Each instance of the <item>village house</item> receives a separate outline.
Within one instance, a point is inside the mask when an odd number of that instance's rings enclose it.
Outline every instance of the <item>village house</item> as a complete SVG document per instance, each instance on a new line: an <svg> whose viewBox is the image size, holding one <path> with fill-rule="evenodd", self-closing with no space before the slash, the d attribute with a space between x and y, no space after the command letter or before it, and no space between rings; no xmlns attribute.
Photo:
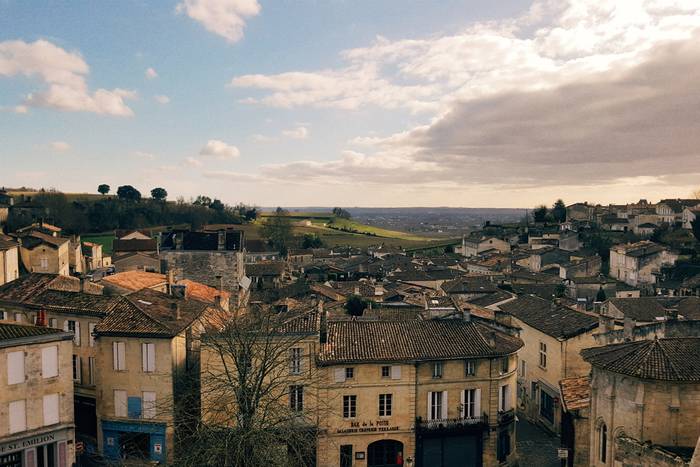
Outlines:
<svg viewBox="0 0 700 467"><path fill-rule="evenodd" d="M692 230L692 225L693 221L695 221L697 217L700 212L700 202L699 204L691 207L686 206L682 213L682 227L685 229Z"/></svg>
<svg viewBox="0 0 700 467"><path fill-rule="evenodd" d="M595 207L588 204L589 203L575 203L566 207L567 213L566 220L585 221L592 221L594 218Z"/></svg>
<svg viewBox="0 0 700 467"><path fill-rule="evenodd" d="M110 264L109 260L103 256L102 245L98 243L90 242L82 242L82 253L84 258L86 271L91 271L105 267Z"/></svg>
<svg viewBox="0 0 700 467"><path fill-rule="evenodd" d="M245 265L245 275L251 280L253 289L269 289L279 288L283 284L286 267L286 263L282 261L267 261L248 264Z"/></svg>
<svg viewBox="0 0 700 467"><path fill-rule="evenodd" d="M181 395L178 390L180 380L199 372L198 347L197 339L204 329L204 315L218 316L218 312L207 304L196 300L180 298L148 289L144 289L129 295L124 299L127 303L108 314L95 328L98 362L96 380L99 390L97 394L98 436L99 449L107 459L148 459L155 462L171 462L176 448L174 444L176 403Z"/></svg>
<svg viewBox="0 0 700 467"><path fill-rule="evenodd" d="M70 239L47 234L37 231L23 234L17 238L20 245L20 258L23 268L27 271L34 272L60 274L66 276L70 274Z"/></svg>
<svg viewBox="0 0 700 467"><path fill-rule="evenodd" d="M10 237L0 233L0 285L2 285L18 278L19 276L19 244Z"/></svg>
<svg viewBox="0 0 700 467"><path fill-rule="evenodd" d="M610 275L616 279L635 287L650 287L657 282L662 266L674 265L678 256L665 246L649 241L641 241L636 243L616 245L610 248Z"/></svg>
<svg viewBox="0 0 700 467"><path fill-rule="evenodd" d="M488 235L481 232L475 232L467 236L463 236L461 246L457 247L455 251L465 257L470 257L479 255L489 250L493 250L502 253L507 253L511 251L511 247L510 243L495 236Z"/></svg>
<svg viewBox="0 0 700 467"><path fill-rule="evenodd" d="M684 220L683 216L685 208L692 208L700 205L700 200L696 199L665 199L656 204L656 212L661 222L672 225L677 224L682 224Z"/></svg>
<svg viewBox="0 0 700 467"><path fill-rule="evenodd" d="M43 466L57 467L74 465L75 457L73 399L73 386L71 366L71 334L44 326L21 325L0 322L0 411L0 465L4 467Z"/></svg>
<svg viewBox="0 0 700 467"><path fill-rule="evenodd" d="M280 259L280 253L273 248L267 241L260 239L247 239L245 243L245 263L255 263L261 261L275 261Z"/></svg>
<svg viewBox="0 0 700 467"><path fill-rule="evenodd" d="M556 433L561 431L561 395L558 384L562 379L586 375L591 367L580 357L579 350L596 345L593 335L598 327L598 318L594 316L562 306L550 301L531 296L522 296L517 299L500 305L500 309L508 315L508 324L521 328L520 336L525 344L519 354L518 383L518 393L519 411L522 415Z"/></svg>
<svg viewBox="0 0 700 467"><path fill-rule="evenodd" d="M628 341L582 350L583 358L591 364L591 386L589 456L591 466L633 465L665 467L687 465L700 434L700 426L697 421L700 416L700 373L697 366L697 357L700 353L700 339L696 323L687 322L681 326L674 326L674 337L661 335L654 338Z"/></svg>
<svg viewBox="0 0 700 467"><path fill-rule="evenodd" d="M559 386L562 397L561 445L566 451L566 467L589 467L590 435L590 375L581 376L562 379Z"/></svg>

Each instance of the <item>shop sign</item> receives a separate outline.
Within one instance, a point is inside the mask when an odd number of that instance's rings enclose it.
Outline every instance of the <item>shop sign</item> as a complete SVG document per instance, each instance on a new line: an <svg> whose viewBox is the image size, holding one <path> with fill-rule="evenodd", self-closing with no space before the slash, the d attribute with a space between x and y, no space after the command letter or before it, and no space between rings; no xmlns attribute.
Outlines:
<svg viewBox="0 0 700 467"><path fill-rule="evenodd" d="M66 435L65 431L61 431L57 432L49 433L7 443L0 444L0 454L26 449L35 446L46 444L65 439Z"/></svg>
<svg viewBox="0 0 700 467"><path fill-rule="evenodd" d="M371 421L351 422L349 427L337 429L336 433L340 434L359 433L369 433L382 432L399 431L401 427L390 425L389 420L369 420Z"/></svg>

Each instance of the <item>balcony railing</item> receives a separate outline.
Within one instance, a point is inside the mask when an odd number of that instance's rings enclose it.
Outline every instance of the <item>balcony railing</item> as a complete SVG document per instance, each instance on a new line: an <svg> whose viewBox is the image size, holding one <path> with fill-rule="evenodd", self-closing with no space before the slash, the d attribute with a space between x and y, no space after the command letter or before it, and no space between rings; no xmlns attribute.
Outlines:
<svg viewBox="0 0 700 467"><path fill-rule="evenodd" d="M457 418L453 418L426 420L419 417L416 420L416 431L464 431L481 430L483 427L488 425L488 416L485 414L479 417Z"/></svg>
<svg viewBox="0 0 700 467"><path fill-rule="evenodd" d="M499 411L497 420L499 425L503 424L507 424L513 422L515 419L515 411L514 409L510 409L506 411Z"/></svg>

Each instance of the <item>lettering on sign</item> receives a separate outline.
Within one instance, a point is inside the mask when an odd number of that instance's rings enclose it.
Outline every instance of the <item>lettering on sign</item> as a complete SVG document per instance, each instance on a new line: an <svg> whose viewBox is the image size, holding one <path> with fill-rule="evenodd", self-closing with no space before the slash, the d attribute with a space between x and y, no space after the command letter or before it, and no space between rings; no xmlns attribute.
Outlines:
<svg viewBox="0 0 700 467"><path fill-rule="evenodd" d="M0 453L10 452L12 451L19 450L34 446L48 443L52 442L56 440L56 435L52 433L11 443L0 445Z"/></svg>
<svg viewBox="0 0 700 467"><path fill-rule="evenodd" d="M370 420L372 421L354 422L350 422L350 428L340 428L335 432L339 434L354 433L369 433L378 432L399 431L401 427L395 426L391 426L389 420Z"/></svg>

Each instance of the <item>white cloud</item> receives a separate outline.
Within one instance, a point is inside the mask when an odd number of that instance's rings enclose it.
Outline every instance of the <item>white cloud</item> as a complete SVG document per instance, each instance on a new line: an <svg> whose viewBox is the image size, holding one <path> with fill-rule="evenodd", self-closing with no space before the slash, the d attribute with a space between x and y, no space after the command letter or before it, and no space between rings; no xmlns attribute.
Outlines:
<svg viewBox="0 0 700 467"><path fill-rule="evenodd" d="M224 38L230 43L238 42L242 38L247 18L256 16L260 13L261 7L257 0L185 0L177 5L176 9L177 13L185 13L192 19L202 24L207 30Z"/></svg>
<svg viewBox="0 0 700 467"><path fill-rule="evenodd" d="M51 149L57 152L65 152L72 148L71 147L67 142L61 141L55 141L50 143L50 145Z"/></svg>
<svg viewBox="0 0 700 467"><path fill-rule="evenodd" d="M200 151L198 155L208 157L214 157L218 159L230 159L239 157L240 153L239 149L235 146L231 145L219 140L209 140L204 147Z"/></svg>
<svg viewBox="0 0 700 467"><path fill-rule="evenodd" d="M133 116L133 111L126 105L125 100L135 98L135 92L117 88L112 90L101 89L91 92L85 80L89 72L89 66L77 52L69 52L44 39L29 43L20 40L0 41L0 76L11 77L15 76L38 77L46 84L46 88L28 95L23 105L51 108L66 111L80 111L119 116Z"/></svg>
<svg viewBox="0 0 700 467"><path fill-rule="evenodd" d="M150 67L145 70L145 77L150 80L158 77L158 74L154 68Z"/></svg>
<svg viewBox="0 0 700 467"><path fill-rule="evenodd" d="M193 157L187 157L185 160L185 165L191 167L200 167L204 164L203 163L202 161Z"/></svg>
<svg viewBox="0 0 700 467"><path fill-rule="evenodd" d="M275 137L263 135L264 134L253 134L252 136L251 134L251 139L255 142L263 143L268 142L275 141L276 139Z"/></svg>
<svg viewBox="0 0 700 467"><path fill-rule="evenodd" d="M233 77L231 86L267 91L261 98L246 97L242 101L277 107L298 107L303 106L354 109L369 105L390 109L403 108L413 112L444 112L455 100L478 98L510 91L539 90L579 81L611 69L625 69L638 64L653 45L666 41L688 39L700 25L700 9L695 2L667 0L620 2L593 0L569 0L565 1L537 0L526 13L517 18L471 24L456 34L417 39L389 40L379 36L372 45L343 51L340 55L346 64L338 68L313 71L289 71L273 75L252 74Z"/></svg>
<svg viewBox="0 0 700 467"><path fill-rule="evenodd" d="M156 158L155 154L149 152L141 151L134 151L133 154L136 157L143 159L147 159L151 160Z"/></svg>
<svg viewBox="0 0 700 467"><path fill-rule="evenodd" d="M164 105L169 103L170 102L170 98L168 96L164 95L156 95L155 97L154 95L154 100L160 104Z"/></svg>
<svg viewBox="0 0 700 467"><path fill-rule="evenodd" d="M282 135L289 138L301 140L307 139L309 136L309 129L304 126L295 127L297 128L282 131Z"/></svg>

